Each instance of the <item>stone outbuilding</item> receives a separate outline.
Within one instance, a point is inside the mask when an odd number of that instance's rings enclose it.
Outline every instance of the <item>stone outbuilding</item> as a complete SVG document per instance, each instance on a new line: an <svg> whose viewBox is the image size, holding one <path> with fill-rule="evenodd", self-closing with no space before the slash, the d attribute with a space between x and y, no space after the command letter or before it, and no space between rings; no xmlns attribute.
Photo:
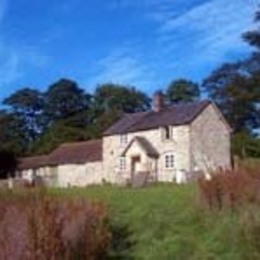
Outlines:
<svg viewBox="0 0 260 260"><path fill-rule="evenodd" d="M44 183L49 186L63 187L84 186L94 184L98 184L102 182L102 177L101 173L103 172L102 165L102 140L92 140L87 142L65 143L60 146L48 155L22 158L18 169L18 175L24 179L31 183L36 179L41 178Z"/></svg>

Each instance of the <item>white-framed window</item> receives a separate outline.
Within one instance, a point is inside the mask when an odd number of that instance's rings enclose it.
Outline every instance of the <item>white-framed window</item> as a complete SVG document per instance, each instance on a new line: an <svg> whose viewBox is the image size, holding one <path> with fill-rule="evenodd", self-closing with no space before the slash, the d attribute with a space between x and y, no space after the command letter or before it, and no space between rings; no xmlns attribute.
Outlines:
<svg viewBox="0 0 260 260"><path fill-rule="evenodd" d="M122 170L126 170L126 157L120 157L119 160L119 169Z"/></svg>
<svg viewBox="0 0 260 260"><path fill-rule="evenodd" d="M168 153L164 155L164 165L165 169L173 169L175 164L175 158L173 154L174 153Z"/></svg>
<svg viewBox="0 0 260 260"><path fill-rule="evenodd" d="M128 138L127 134L121 134L120 137L120 144L122 145L126 145L128 142Z"/></svg>
<svg viewBox="0 0 260 260"><path fill-rule="evenodd" d="M171 140L172 138L172 128L169 126L166 126L162 127L162 139L165 140Z"/></svg>

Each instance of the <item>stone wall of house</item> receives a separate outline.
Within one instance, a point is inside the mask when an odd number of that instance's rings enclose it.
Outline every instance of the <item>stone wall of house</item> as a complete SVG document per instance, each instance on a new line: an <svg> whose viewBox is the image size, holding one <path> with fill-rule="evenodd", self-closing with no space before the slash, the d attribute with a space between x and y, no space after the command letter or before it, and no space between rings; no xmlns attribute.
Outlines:
<svg viewBox="0 0 260 260"><path fill-rule="evenodd" d="M16 173L16 176L21 178L29 183L32 183L35 179L36 176L44 178L49 177L49 168L47 167L41 167L37 169L25 169Z"/></svg>
<svg viewBox="0 0 260 260"><path fill-rule="evenodd" d="M33 181L34 170L32 169L25 169L21 171L17 171L16 176L17 177L19 177L26 181L30 183Z"/></svg>
<svg viewBox="0 0 260 260"><path fill-rule="evenodd" d="M136 136L140 136L146 138L156 149L160 155L157 162L157 176L159 181L171 181L175 178L176 172L183 170L190 170L190 160L189 151L190 149L189 126L179 126L171 128L172 132L172 140L163 140L162 135L162 129L160 128L151 130L135 132L136 133L128 133L127 137L128 141L127 144L121 145L120 140L120 135L109 136L103 137L103 152L104 178L108 181L114 183L118 183L123 182L126 178L130 176L130 162L127 163L128 167L124 172L121 172L119 168L119 161L120 156L127 146L132 139ZM174 170L169 170L165 169L164 159L165 154L170 152L174 154L175 160L175 166Z"/></svg>
<svg viewBox="0 0 260 260"><path fill-rule="evenodd" d="M101 184L103 180L103 170L102 163L101 161L99 162L89 162L85 164L70 164L60 165L51 169L52 173L52 176L56 176L56 180L53 181L53 185L59 187L71 187L75 186L82 187L89 185L96 184Z"/></svg>
<svg viewBox="0 0 260 260"><path fill-rule="evenodd" d="M217 167L230 168L230 129L217 107L215 105L211 104L195 119L191 125L191 160L192 170L202 170L208 172L217 168Z"/></svg>
<svg viewBox="0 0 260 260"><path fill-rule="evenodd" d="M102 161L98 162L92 162L84 164L70 164L54 166L50 166L44 167L37 169L30 169L22 171L16 174L23 179L31 183L36 176L40 178L44 184L48 186L59 187L71 187L76 186L80 187L93 184L98 184L102 183L103 179L103 172Z"/></svg>

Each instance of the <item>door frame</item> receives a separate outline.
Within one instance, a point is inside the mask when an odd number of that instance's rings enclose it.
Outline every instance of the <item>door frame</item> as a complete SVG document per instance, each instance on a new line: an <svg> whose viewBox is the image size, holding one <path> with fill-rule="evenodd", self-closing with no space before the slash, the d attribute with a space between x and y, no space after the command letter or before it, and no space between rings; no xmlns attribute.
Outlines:
<svg viewBox="0 0 260 260"><path fill-rule="evenodd" d="M132 179L135 174L136 172L136 163L140 163L141 161L141 155L134 155L136 156L132 156L131 159L131 177Z"/></svg>

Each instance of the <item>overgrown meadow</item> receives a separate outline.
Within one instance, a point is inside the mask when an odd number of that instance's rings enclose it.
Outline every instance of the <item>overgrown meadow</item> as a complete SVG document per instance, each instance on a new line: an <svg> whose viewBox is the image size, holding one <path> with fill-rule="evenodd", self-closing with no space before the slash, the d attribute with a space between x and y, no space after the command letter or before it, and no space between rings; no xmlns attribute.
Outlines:
<svg viewBox="0 0 260 260"><path fill-rule="evenodd" d="M258 164L241 167L231 172L217 172L210 181L200 179L197 183L185 185L163 184L156 184L143 188L127 188L111 186L63 189L34 189L18 190L1 192L0 209L0 259L14 260L19 259L184 259L260 259L260 171Z"/></svg>

